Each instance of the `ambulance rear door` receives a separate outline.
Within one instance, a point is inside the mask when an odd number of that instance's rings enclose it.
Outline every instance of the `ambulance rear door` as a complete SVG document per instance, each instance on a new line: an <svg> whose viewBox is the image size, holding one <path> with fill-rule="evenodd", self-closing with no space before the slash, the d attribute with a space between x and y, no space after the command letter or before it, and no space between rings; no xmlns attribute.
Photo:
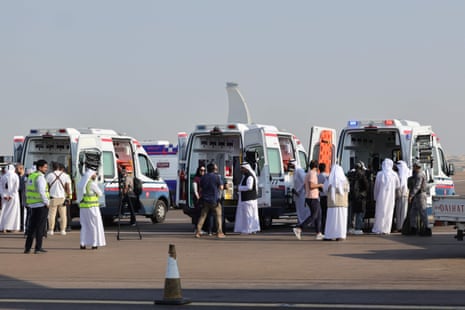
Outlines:
<svg viewBox="0 0 465 310"><path fill-rule="evenodd" d="M332 165L335 161L336 151L336 130L329 128L314 126L311 129L309 145L308 152L308 163L312 160L316 160L320 163L326 163L326 172L329 173Z"/></svg>
<svg viewBox="0 0 465 310"><path fill-rule="evenodd" d="M187 152L188 134L184 132L180 132L178 135L178 164L177 173L176 192L176 196L175 203L177 208L180 208L186 204L186 199L187 195L186 188L186 164Z"/></svg>
<svg viewBox="0 0 465 310"><path fill-rule="evenodd" d="M258 180L258 198L257 202L259 207L266 206L271 206L271 177L267 151L266 148L266 135L263 128L253 128L245 131L244 134L244 157L243 161L256 161L255 170ZM279 143L277 139L277 135L273 134L276 141L278 153L279 151Z"/></svg>
<svg viewBox="0 0 465 310"><path fill-rule="evenodd" d="M97 178L97 182L103 194L104 192L104 168L102 162L102 143L101 138L95 135L91 134L80 134L77 140L77 152L75 160L75 167L77 167L77 172L74 179L75 183L75 188L77 191L77 186L80 180L85 173L88 168L93 169L97 169L98 176ZM99 202L100 206L105 206L105 195L99 196ZM111 138L107 138L111 143Z"/></svg>

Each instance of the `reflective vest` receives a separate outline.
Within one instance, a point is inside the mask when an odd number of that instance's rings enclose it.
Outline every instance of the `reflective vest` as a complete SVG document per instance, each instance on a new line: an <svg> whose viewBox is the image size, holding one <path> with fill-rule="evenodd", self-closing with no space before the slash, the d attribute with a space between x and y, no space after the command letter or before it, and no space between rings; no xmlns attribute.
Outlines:
<svg viewBox="0 0 465 310"><path fill-rule="evenodd" d="M93 181L89 180L86 185L86 190L83 196L83 198L79 205L80 208L84 208L99 207L99 199L98 195L92 192L91 187Z"/></svg>
<svg viewBox="0 0 465 310"><path fill-rule="evenodd" d="M37 184L37 178L43 174L39 171L35 171L28 176L26 186L26 205L30 205L43 202L42 197L38 189ZM45 194L47 198L48 200L49 198L48 183L47 185L46 183L46 187Z"/></svg>

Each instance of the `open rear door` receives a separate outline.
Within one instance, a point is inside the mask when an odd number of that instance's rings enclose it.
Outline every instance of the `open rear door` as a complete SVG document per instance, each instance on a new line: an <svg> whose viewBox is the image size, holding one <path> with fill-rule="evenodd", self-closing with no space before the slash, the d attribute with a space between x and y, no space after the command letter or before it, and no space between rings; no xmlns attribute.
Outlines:
<svg viewBox="0 0 465 310"><path fill-rule="evenodd" d="M188 134L184 132L178 132L178 166L176 188L176 199L175 203L178 208L186 204L187 192L186 182L187 182L186 160L187 152Z"/></svg>
<svg viewBox="0 0 465 310"><path fill-rule="evenodd" d="M257 201L259 206L271 206L271 182L270 171L266 147L266 139L272 139L273 137L266 138L264 128L255 128L244 131L244 157L248 153L255 152L257 155L257 163L255 166L255 170L258 180L258 199ZM277 139L277 134L274 134L274 139L276 139L277 145L279 148L279 143Z"/></svg>
<svg viewBox="0 0 465 310"><path fill-rule="evenodd" d="M79 137L77 145L77 150L76 167L78 167L78 171L76 181L76 187L84 173L86 172L87 168L96 169L98 174L97 182L103 194L104 192L104 177L102 159L102 154L101 139L96 137L92 135L86 135L84 134ZM99 196L99 202L100 206L105 206L105 195Z"/></svg>
<svg viewBox="0 0 465 310"><path fill-rule="evenodd" d="M331 167L335 161L336 151L336 130L329 128L313 126L311 129L311 131L308 152L308 161L316 160L320 163L326 163L326 172L329 173Z"/></svg>

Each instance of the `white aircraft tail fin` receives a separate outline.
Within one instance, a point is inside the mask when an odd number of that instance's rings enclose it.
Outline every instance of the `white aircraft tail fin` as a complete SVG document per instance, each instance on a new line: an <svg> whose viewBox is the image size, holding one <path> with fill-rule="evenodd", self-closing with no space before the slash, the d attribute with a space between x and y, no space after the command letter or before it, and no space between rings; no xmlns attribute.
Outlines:
<svg viewBox="0 0 465 310"><path fill-rule="evenodd" d="M228 123L238 123L251 124L252 121L250 115L248 107L243 97L238 88L238 84L233 82L226 82L226 89L228 94L229 108L228 119Z"/></svg>

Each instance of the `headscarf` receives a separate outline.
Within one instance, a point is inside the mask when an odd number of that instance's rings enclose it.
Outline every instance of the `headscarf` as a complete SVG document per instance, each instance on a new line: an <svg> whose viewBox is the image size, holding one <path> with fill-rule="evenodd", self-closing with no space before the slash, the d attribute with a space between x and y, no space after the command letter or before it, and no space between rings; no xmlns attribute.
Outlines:
<svg viewBox="0 0 465 310"><path fill-rule="evenodd" d="M257 192L258 190L258 181L255 172L252 168L248 162L243 162L240 167L245 169L251 174L255 181Z"/></svg>
<svg viewBox="0 0 465 310"><path fill-rule="evenodd" d="M5 168L5 174L1 177L5 180L3 184L7 184L8 188L6 189L1 189L3 190L11 195L12 193L13 195L15 191L17 191L19 184L19 178L15 171L15 169L14 165L10 164L8 164Z"/></svg>
<svg viewBox="0 0 465 310"><path fill-rule="evenodd" d="M393 167L393 162L391 159L387 158L383 161L382 166L382 170L377 174L377 178L380 178L380 185L385 185L389 184L389 180L393 177L398 178L397 174L394 172Z"/></svg>
<svg viewBox="0 0 465 310"><path fill-rule="evenodd" d="M324 191L328 193L328 189L330 190L329 194L333 202L334 200L335 202L335 196L336 192L340 194L344 194L344 185L346 184L347 180L347 179L341 166L337 164L334 164L331 169L331 171L327 180L324 184Z"/></svg>
<svg viewBox="0 0 465 310"><path fill-rule="evenodd" d="M6 174L10 174L15 173L15 166L11 164L8 164L6 168Z"/></svg>
<svg viewBox="0 0 465 310"><path fill-rule="evenodd" d="M300 166L296 159L291 159L289 160L289 164L290 164L294 166L294 169L300 168Z"/></svg>
<svg viewBox="0 0 465 310"><path fill-rule="evenodd" d="M92 175L93 175L97 172L96 171L88 168L86 171L86 172L82 177L78 184L77 191L77 199L78 201L82 201L84 194L86 190L86 186L88 182Z"/></svg>
<svg viewBox="0 0 465 310"><path fill-rule="evenodd" d="M407 182L408 178L411 174L411 172L407 165L403 160L399 160L397 163L398 171L400 182L402 188L407 187Z"/></svg>

